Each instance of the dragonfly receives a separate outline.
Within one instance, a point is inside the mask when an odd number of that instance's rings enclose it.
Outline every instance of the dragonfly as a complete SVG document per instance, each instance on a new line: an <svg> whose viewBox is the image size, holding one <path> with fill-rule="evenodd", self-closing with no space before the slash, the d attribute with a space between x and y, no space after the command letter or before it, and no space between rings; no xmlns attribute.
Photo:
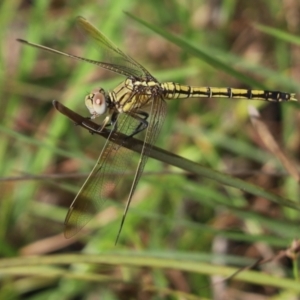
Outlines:
<svg viewBox="0 0 300 300"><path fill-rule="evenodd" d="M104 52L105 61L99 61L78 56L59 51L45 46L18 39L21 43L61 55L93 64L126 77L124 81L111 91L107 91L102 88L95 89L85 97L85 104L90 114L90 119L94 119L100 116L105 116L97 131L109 128L110 133L118 132L125 136L132 137L144 131L144 143L131 180L131 184L116 240L117 243L124 224L131 200L144 169L149 154L158 137L166 115L166 100L204 97L209 98L226 98L260 100L274 102L297 101L294 93L253 89L241 89L226 87L197 87L170 82L159 82L151 73L135 60L123 52L116 46L102 33L83 17L77 17L76 21L88 38L92 39ZM94 167L70 206L65 221L65 237L70 238L77 234L91 219L95 214L101 210L107 197L107 191L111 191L117 188L118 184L123 177L128 166L128 162L132 160L132 151L123 147L121 143L117 145L108 137Z"/></svg>

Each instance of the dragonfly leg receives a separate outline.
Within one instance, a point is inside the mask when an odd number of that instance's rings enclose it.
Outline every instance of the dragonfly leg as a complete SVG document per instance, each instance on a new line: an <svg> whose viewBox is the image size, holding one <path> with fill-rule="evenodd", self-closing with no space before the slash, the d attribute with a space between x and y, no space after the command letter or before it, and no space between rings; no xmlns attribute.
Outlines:
<svg viewBox="0 0 300 300"><path fill-rule="evenodd" d="M140 122L139 124L133 132L133 133L128 136L131 137L132 137L140 132L144 130L148 127L148 123L147 120L149 116L149 114L143 111L139 111L135 113L129 113L131 117L132 117L139 121Z"/></svg>
<svg viewBox="0 0 300 300"><path fill-rule="evenodd" d="M81 125L80 123L74 122L75 127L76 126ZM90 120L91 120L91 117L85 117L85 119Z"/></svg>
<svg viewBox="0 0 300 300"><path fill-rule="evenodd" d="M89 128L89 132L92 134L101 132L104 128L111 126L112 126L112 130L116 130L117 124L117 117L119 113L118 112L114 112L110 115L106 116L102 123L97 129L92 128L87 124L83 122L82 123L88 130ZM93 119L89 117L85 118L90 120Z"/></svg>
<svg viewBox="0 0 300 300"><path fill-rule="evenodd" d="M88 132L92 134L97 133L102 131L100 130L99 129L100 128L102 127L98 127L98 129L96 129L93 128L88 125L87 123L83 122L80 124L82 125L90 131ZM74 125L80 125L78 124L74 123L76 124Z"/></svg>

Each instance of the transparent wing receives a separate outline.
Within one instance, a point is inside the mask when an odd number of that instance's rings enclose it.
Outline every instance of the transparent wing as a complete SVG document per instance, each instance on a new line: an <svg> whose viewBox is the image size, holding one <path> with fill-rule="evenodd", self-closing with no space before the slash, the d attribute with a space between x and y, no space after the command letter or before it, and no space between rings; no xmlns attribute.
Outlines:
<svg viewBox="0 0 300 300"><path fill-rule="evenodd" d="M107 192L114 190L120 181L124 174L125 170L128 170L133 156L133 152L108 140L101 153L95 166L71 205L65 220L65 234L66 238L70 238L76 234L88 223L95 213L100 211L107 196ZM161 98L152 100L152 108L149 117L149 125L146 132L145 142L153 144L157 138L158 133L162 125L165 114L165 101ZM121 225L122 226L134 191L143 171L150 148L148 147L143 147L140 160L135 168L136 172L133 176L133 181ZM139 121L126 114L122 114L118 116L118 131L130 136L139 123Z"/></svg>
<svg viewBox="0 0 300 300"><path fill-rule="evenodd" d="M93 216L101 210L109 192L113 191L117 186L125 171L128 170L127 166L130 165L133 155L132 151L114 143L108 139L92 171L79 191L70 207L65 220L65 237L69 238L77 234L90 220ZM127 134L132 133L131 126L136 126L139 124L136 120L125 114L118 115L118 131Z"/></svg>
<svg viewBox="0 0 300 300"><path fill-rule="evenodd" d="M155 80L153 77L144 67L129 56L125 54L116 46L103 34L83 17L79 16L77 20L78 25L82 28L89 38L90 37L96 43L98 47L104 50L105 63L99 62L98 64L103 67L108 69L114 72L120 73L127 76L132 76L153 79L151 80Z"/></svg>
<svg viewBox="0 0 300 300"><path fill-rule="evenodd" d="M166 104L162 96L158 96L157 98L154 98L151 104L151 108L148 120L148 126L146 130L143 148L141 154L140 158L129 194L127 201L122 218L118 234L116 240L116 244L118 240L130 205L132 197L142 173L152 147L155 143L157 139L165 118L166 112Z"/></svg>
<svg viewBox="0 0 300 300"><path fill-rule="evenodd" d="M145 68L133 59L125 54L119 49L107 38L97 29L90 23L82 17L77 17L77 22L89 38L91 38L96 44L99 47L104 51L105 62L103 62L74 55L70 54L57 50L41 45L29 42L25 40L21 39L16 40L20 42L30 46L48 51L54 53L72 58L94 64L111 71L129 77L131 76L139 78L144 79L146 78L150 80L157 81Z"/></svg>

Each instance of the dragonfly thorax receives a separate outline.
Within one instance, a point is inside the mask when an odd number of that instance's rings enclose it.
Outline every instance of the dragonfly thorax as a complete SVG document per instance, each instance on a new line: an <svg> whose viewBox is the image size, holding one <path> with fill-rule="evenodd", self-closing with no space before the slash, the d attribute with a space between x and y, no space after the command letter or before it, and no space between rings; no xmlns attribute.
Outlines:
<svg viewBox="0 0 300 300"><path fill-rule="evenodd" d="M89 111L92 116L90 117L93 119L102 114L106 113L108 105L107 100L108 99L106 94L104 90L100 88L93 91L92 93L88 94L85 98L85 104Z"/></svg>
<svg viewBox="0 0 300 300"><path fill-rule="evenodd" d="M112 107L120 113L126 113L131 111L135 111L144 106L148 105L153 97L157 95L162 93L162 90L160 84L154 81L138 80L135 78L128 78L118 85L114 90L110 92L108 98L109 98L108 105Z"/></svg>

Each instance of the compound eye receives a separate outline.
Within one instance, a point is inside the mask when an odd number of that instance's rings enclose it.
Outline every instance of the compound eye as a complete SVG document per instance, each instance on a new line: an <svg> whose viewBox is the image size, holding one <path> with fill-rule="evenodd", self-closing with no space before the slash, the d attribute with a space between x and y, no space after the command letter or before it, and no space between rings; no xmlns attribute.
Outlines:
<svg viewBox="0 0 300 300"><path fill-rule="evenodd" d="M94 118L105 113L107 108L107 102L106 104L105 94L103 89L98 90L92 91L94 92L90 94L85 97L85 102L86 106L93 117Z"/></svg>

